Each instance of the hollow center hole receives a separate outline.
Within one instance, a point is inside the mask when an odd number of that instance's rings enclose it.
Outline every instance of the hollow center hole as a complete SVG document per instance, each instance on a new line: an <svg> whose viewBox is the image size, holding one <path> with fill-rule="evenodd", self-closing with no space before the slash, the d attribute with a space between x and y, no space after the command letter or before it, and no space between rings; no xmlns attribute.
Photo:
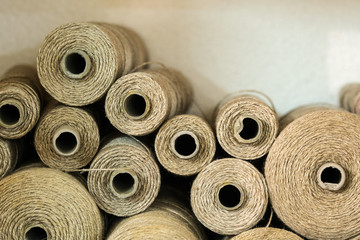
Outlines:
<svg viewBox="0 0 360 240"><path fill-rule="evenodd" d="M65 66L68 71L73 74L80 74L84 72L86 67L86 61L84 57L81 54L77 53L72 53L68 55L67 55L65 59Z"/></svg>
<svg viewBox="0 0 360 240"><path fill-rule="evenodd" d="M47 234L45 230L39 227L33 227L26 232L25 237L26 240L46 240L47 238Z"/></svg>
<svg viewBox="0 0 360 240"><path fill-rule="evenodd" d="M250 118L244 118L243 121L243 127L240 133L239 133L241 138L246 139L244 140L249 140L256 137L259 131L259 126L257 122L254 119Z"/></svg>
<svg viewBox="0 0 360 240"><path fill-rule="evenodd" d="M238 188L232 185L225 185L225 186L221 188L218 194L218 197L220 202L224 207L229 208L233 208L237 206L240 202L241 198L241 194Z"/></svg>
<svg viewBox="0 0 360 240"><path fill-rule="evenodd" d="M196 143L195 139L191 135L187 134L182 134L184 135L181 135L175 139L175 146L174 146L177 153L183 156L189 156L195 152L197 146Z"/></svg>
<svg viewBox="0 0 360 240"><path fill-rule="evenodd" d="M135 181L131 174L127 173L119 173L113 178L113 182L112 183L114 188L118 193L123 194L127 194L133 191L134 187Z"/></svg>
<svg viewBox="0 0 360 240"><path fill-rule="evenodd" d="M147 104L145 99L143 96L136 94L130 94L126 99L124 103L125 107L125 112L126 110L127 114L133 117L138 117L144 114L146 110L146 104Z"/></svg>
<svg viewBox="0 0 360 240"><path fill-rule="evenodd" d="M7 125L13 125L19 122L20 118L20 114L19 109L15 106L10 104L6 104L0 107L0 121Z"/></svg>
<svg viewBox="0 0 360 240"><path fill-rule="evenodd" d="M64 154L71 154L77 148L78 142L74 134L70 132L63 132L57 137L55 142L57 150Z"/></svg>
<svg viewBox="0 0 360 240"><path fill-rule="evenodd" d="M323 170L321 173L321 181L325 183L338 184L340 183L342 176L340 170L334 167L328 167L324 169Z"/></svg>

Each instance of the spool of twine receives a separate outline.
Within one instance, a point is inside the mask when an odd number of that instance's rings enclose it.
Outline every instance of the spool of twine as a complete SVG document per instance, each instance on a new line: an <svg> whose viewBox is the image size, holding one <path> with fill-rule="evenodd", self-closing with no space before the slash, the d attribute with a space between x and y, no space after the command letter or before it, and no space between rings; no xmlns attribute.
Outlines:
<svg viewBox="0 0 360 240"><path fill-rule="evenodd" d="M206 237L201 226L191 212L182 204L172 198L164 198L164 196L160 196L149 209L142 213L122 220L115 224L111 230L109 231L108 240L146 239L163 240L174 239L193 240L206 239Z"/></svg>
<svg viewBox="0 0 360 240"><path fill-rule="evenodd" d="M95 155L98 149L100 140L100 135L95 116L90 109L84 109L62 105L63 104L50 103L46 108L37 126L35 133L34 142L36 150L41 160L48 166L63 170L71 170L80 168L86 166L92 159Z"/></svg>
<svg viewBox="0 0 360 240"><path fill-rule="evenodd" d="M224 150L233 157L240 158L246 160L251 160L259 158L267 154L278 132L278 120L275 111L261 99L255 95L241 94L237 94L226 98L221 102L215 111L215 128L218 141Z"/></svg>
<svg viewBox="0 0 360 240"><path fill-rule="evenodd" d="M357 115L339 110L324 110L307 114L290 123L280 134L273 145L266 160L265 173L272 205L276 213L283 222L296 232L310 239L348 239L360 234L360 208L357 207L360 200L360 144L360 119Z"/></svg>
<svg viewBox="0 0 360 240"><path fill-rule="evenodd" d="M18 145L19 143L15 141L8 140L1 138L0 139L0 179L7 175L13 171L18 161L20 150Z"/></svg>
<svg viewBox="0 0 360 240"><path fill-rule="evenodd" d="M260 240L275 240L273 239L280 240L302 240L302 238L291 232L283 229L273 228L269 227L266 227L262 228L255 228L242 233L230 239L233 240L255 240L253 239Z"/></svg>
<svg viewBox="0 0 360 240"><path fill-rule="evenodd" d="M193 211L200 222L212 231L224 235L234 235L250 229L258 223L264 215L267 207L268 199L267 187L263 176L255 167L248 162L239 159L227 158L214 161L204 168L198 175L193 183L191 190L191 204Z"/></svg>
<svg viewBox="0 0 360 240"><path fill-rule="evenodd" d="M29 240L42 239L102 239L104 229L102 215L85 187L72 176L68 174L55 169L43 168L28 168L16 172L4 178L0 182L0 239L25 239Z"/></svg>
<svg viewBox="0 0 360 240"><path fill-rule="evenodd" d="M0 81L0 137L8 139L17 139L22 137L28 133L36 124L39 118L42 105L43 93L37 77L35 69L26 65L18 65L8 70Z"/></svg>
<svg viewBox="0 0 360 240"><path fill-rule="evenodd" d="M195 174L199 172L207 165L211 162L215 154L216 146L216 142L214 134L208 123L200 117L193 115L177 115L166 122L160 129L156 136L155 143L155 151L159 161L163 167L174 174L186 176Z"/></svg>
<svg viewBox="0 0 360 240"><path fill-rule="evenodd" d="M192 99L192 93L191 86L183 76L178 72L167 68L156 70L148 70L129 74L122 77L115 82L110 89L106 97L105 106L106 114L112 125L122 132L130 135L141 136L149 134L155 130L167 119L177 114L183 113L189 105Z"/></svg>
<svg viewBox="0 0 360 240"><path fill-rule="evenodd" d="M95 157L91 164L88 179L88 188L100 208L109 213L118 216L130 216L142 212L152 204L158 194L161 180L160 171L157 164L154 159L153 155L148 148L136 139L126 136L113 136L108 140Z"/></svg>
<svg viewBox="0 0 360 240"><path fill-rule="evenodd" d="M132 31L126 28L114 25L102 23L72 23L61 26L57 28L47 36L40 49L37 60L37 68L41 84L49 94L57 100L67 105L76 106L83 106L93 103L103 97L114 81L119 77L128 73L132 69L147 60L146 49L139 36Z"/></svg>
<svg viewBox="0 0 360 240"><path fill-rule="evenodd" d="M360 114L360 84L358 83L352 83L346 85L341 89L340 96L340 106L351 112L358 114Z"/></svg>

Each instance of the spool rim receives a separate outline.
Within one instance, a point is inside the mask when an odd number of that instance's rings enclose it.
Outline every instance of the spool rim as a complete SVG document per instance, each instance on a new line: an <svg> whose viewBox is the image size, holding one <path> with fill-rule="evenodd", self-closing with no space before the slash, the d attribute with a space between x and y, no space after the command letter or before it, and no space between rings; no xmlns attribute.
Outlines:
<svg viewBox="0 0 360 240"><path fill-rule="evenodd" d="M178 158L183 159L190 159L197 155L200 149L200 147L199 138L191 131L179 131L181 132L177 132L171 139L170 144L170 148L173 154L174 153ZM184 136L185 135L190 135L193 139L195 143L195 149L191 154L187 155L180 154L176 149L176 141L180 136Z"/></svg>
<svg viewBox="0 0 360 240"><path fill-rule="evenodd" d="M151 106L151 103L148 97L143 93L139 91L129 91L122 100L121 103L121 108L122 112L124 112L127 117L133 120L141 120L147 116L149 114ZM145 108L142 114L138 115L135 115L129 114L127 107L129 103L127 103L127 102L129 98L130 97L136 95L140 96L144 101L145 103Z"/></svg>
<svg viewBox="0 0 360 240"><path fill-rule="evenodd" d="M0 119L0 126L7 128L11 127L15 127L19 125L21 123L21 119L22 119L24 114L24 110L23 106L18 100L14 99L5 99L5 100L1 102L0 107L1 108L6 105L9 105L15 107L17 110L19 115L18 120L11 124L5 123L1 117Z"/></svg>
<svg viewBox="0 0 360 240"><path fill-rule="evenodd" d="M253 116L249 116L243 115L245 116L240 116L235 124L234 129L234 137L241 143L252 143L258 141L259 139L262 135L263 129L263 125L262 123L257 117ZM248 139L243 138L240 134L244 129L244 120L246 119L250 119L254 121L257 125L258 130L255 136Z"/></svg>
<svg viewBox="0 0 360 240"><path fill-rule="evenodd" d="M113 193L121 198L127 198L132 196L135 194L139 187L139 180L135 172L129 169L124 169L116 171L115 171L111 174L110 179L110 188ZM117 187L114 187L114 179L120 174L127 174L131 176L133 180L133 183L130 189L123 192L120 191L115 188Z"/></svg>
<svg viewBox="0 0 360 240"><path fill-rule="evenodd" d="M69 156L73 155L80 150L80 136L79 132L75 129L69 126L62 126L56 130L54 134L52 139L52 143L53 147L57 154L61 155L62 156ZM57 141L60 136L61 135L65 133L69 133L72 134L75 138L76 142L76 146L71 149L72 150L67 151L63 151L59 149Z"/></svg>
<svg viewBox="0 0 360 240"><path fill-rule="evenodd" d="M60 67L63 73L68 77L72 79L81 79L87 76L90 71L92 63L90 58L88 54L84 51L77 49L72 49L68 51L67 51L63 57L62 58L60 63ZM68 63L69 57L75 55L75 54L80 56L85 62L85 66L83 70L79 73L74 73L68 69Z"/></svg>
<svg viewBox="0 0 360 240"><path fill-rule="evenodd" d="M245 202L246 198L245 191L239 186L235 183L224 183L217 187L215 194L216 192L216 198L215 196L216 202L216 203L219 207L228 211L233 211L239 209ZM223 204L219 198L220 193L221 189L222 189L227 186L232 186L236 188L239 192L240 193L240 197L239 201L236 205L232 207L228 207Z"/></svg>
<svg viewBox="0 0 360 240"><path fill-rule="evenodd" d="M346 179L347 178L345 169L338 164L336 163L330 162L322 165L321 166L318 170L317 173L317 182L320 187L325 190L334 191L338 191L345 187ZM322 175L325 169L327 169L330 168L336 169L339 171L340 175L340 180L338 183L334 183L324 182L322 179Z"/></svg>

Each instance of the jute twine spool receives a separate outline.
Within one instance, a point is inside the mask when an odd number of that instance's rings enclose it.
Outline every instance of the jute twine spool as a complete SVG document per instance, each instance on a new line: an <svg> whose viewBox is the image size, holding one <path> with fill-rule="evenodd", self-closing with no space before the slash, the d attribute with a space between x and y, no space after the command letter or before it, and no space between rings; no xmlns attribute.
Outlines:
<svg viewBox="0 0 360 240"><path fill-rule="evenodd" d="M291 232L283 229L273 228L269 227L263 228L257 228L249 230L238 235L230 239L233 240L255 240L253 239L260 240L275 240L273 239L280 240L302 240L302 238Z"/></svg>
<svg viewBox="0 0 360 240"><path fill-rule="evenodd" d="M191 212L179 202L173 199L165 199L161 195L147 211L131 217L122 220L113 226L113 228L109 231L108 240L146 239L163 240L174 239L193 240L206 239L206 237L201 226Z"/></svg>
<svg viewBox="0 0 360 240"><path fill-rule="evenodd" d="M60 26L47 36L40 49L37 60L37 67L40 80L41 83L48 93L58 101L71 106L83 106L93 103L103 97L115 79L127 73L136 66L147 60L147 56L145 47L138 35L126 28L114 25L102 23L73 23Z"/></svg>
<svg viewBox="0 0 360 240"><path fill-rule="evenodd" d="M215 127L217 138L220 144L225 151L232 156L246 160L251 160L259 158L265 155L269 150L278 132L278 120L275 111L258 96L239 93L226 98L221 102L215 111Z"/></svg>
<svg viewBox="0 0 360 240"><path fill-rule="evenodd" d="M151 205L157 196L159 191L161 178L159 169L154 159L153 155L147 147L137 140L133 138L125 136L117 136L109 139L96 156L91 164L88 179L88 188L100 208L109 213L118 216L130 216L142 212Z"/></svg>
<svg viewBox="0 0 360 240"><path fill-rule="evenodd" d="M115 82L110 89L107 95L105 105L106 114L112 125L122 132L131 135L140 136L149 134L155 130L167 119L186 110L192 99L192 91L189 82L178 72L164 67L163 69L142 71L129 74L122 77Z"/></svg>
<svg viewBox="0 0 360 240"><path fill-rule="evenodd" d="M43 168L28 168L16 172L4 178L0 182L0 239L24 239L28 240L41 239L102 239L104 229L102 216L98 208L85 187L72 176L68 174L55 169Z"/></svg>
<svg viewBox="0 0 360 240"><path fill-rule="evenodd" d="M1 138L0 139L0 179L7 175L13 171L18 161L20 150L18 145L19 143L15 141L8 140Z"/></svg>
<svg viewBox="0 0 360 240"><path fill-rule="evenodd" d="M198 175L193 183L191 190L191 204L194 214L202 224L214 232L225 235L233 235L238 234L251 228L262 219L265 213L268 201L268 195L264 177L254 166L247 162L239 159L228 158L214 161L204 168Z"/></svg>
<svg viewBox="0 0 360 240"><path fill-rule="evenodd" d="M80 168L86 166L92 159L95 155L99 146L100 139L100 135L97 123L94 114L88 109L84 109L66 106L61 104L50 103L46 108L37 126L35 133L34 142L36 150L41 160L47 165L53 168L64 170L71 170Z"/></svg>
<svg viewBox="0 0 360 240"><path fill-rule="evenodd" d="M162 126L157 134L155 141L155 151L159 161L165 169L175 174L182 175L192 175L198 173L207 165L211 162L215 154L216 146L216 142L214 134L210 126L206 121L199 117L194 115L177 115L169 120Z"/></svg>
<svg viewBox="0 0 360 240"><path fill-rule="evenodd" d="M310 113L290 123L280 134L273 145L266 160L265 173L272 205L276 213L283 222L299 234L311 239L347 239L360 234L360 210L358 206L360 201L360 119L357 115L338 110L325 110Z"/></svg>
<svg viewBox="0 0 360 240"><path fill-rule="evenodd" d="M28 133L36 124L39 118L42 105L43 94L34 68L24 65L19 65L10 69L0 80L0 137L8 139L17 139L22 137Z"/></svg>
<svg viewBox="0 0 360 240"><path fill-rule="evenodd" d="M346 85L341 89L340 96L340 106L351 112L358 114L360 114L360 84L358 83L352 83Z"/></svg>

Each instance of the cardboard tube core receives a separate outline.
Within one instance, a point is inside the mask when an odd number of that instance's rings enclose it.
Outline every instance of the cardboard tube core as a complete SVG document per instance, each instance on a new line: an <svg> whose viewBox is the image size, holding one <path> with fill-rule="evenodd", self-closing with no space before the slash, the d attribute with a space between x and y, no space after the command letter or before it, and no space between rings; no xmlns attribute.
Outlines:
<svg viewBox="0 0 360 240"><path fill-rule="evenodd" d="M129 197L135 193L138 187L138 179L136 175L133 172L129 171L120 171L122 172L117 172L112 175L111 180L112 189L119 195L124 198Z"/></svg>
<svg viewBox="0 0 360 240"><path fill-rule="evenodd" d="M199 151L199 140L197 136L192 132L188 131L183 131L176 133L172 139L171 140L171 151L178 157L182 159L189 159L195 156Z"/></svg>
<svg viewBox="0 0 360 240"><path fill-rule="evenodd" d="M65 75L66 75L70 78L76 79L80 79L84 77L89 73L91 65L91 61L89 56L88 55L88 54L83 51L79 50L71 50L66 53L62 59L60 66Z"/></svg>
<svg viewBox="0 0 360 240"><path fill-rule="evenodd" d="M18 107L10 103L6 104L5 104L0 107L0 121L2 124L3 125L7 125L9 126L14 125L18 123L20 119L20 111Z"/></svg>
<svg viewBox="0 0 360 240"><path fill-rule="evenodd" d="M339 165L335 163L326 163L319 168L317 175L317 180L320 187L326 190L335 191L339 190L344 187L346 179L346 174L344 169Z"/></svg>
<svg viewBox="0 0 360 240"><path fill-rule="evenodd" d="M78 132L76 130L69 127L63 127L58 130L54 135L53 140L53 144L55 151L59 154L64 156L68 156L73 154L76 153L79 148L80 144L80 136Z"/></svg>
<svg viewBox="0 0 360 240"><path fill-rule="evenodd" d="M25 240L46 240L47 238L47 233L43 228L36 226L38 227L33 227L27 230L25 234Z"/></svg>
<svg viewBox="0 0 360 240"><path fill-rule="evenodd" d="M218 189L217 194L217 200L220 205L221 206L227 210L233 210L237 209L241 206L244 201L244 194L241 188L231 184L226 184L224 185Z"/></svg>

